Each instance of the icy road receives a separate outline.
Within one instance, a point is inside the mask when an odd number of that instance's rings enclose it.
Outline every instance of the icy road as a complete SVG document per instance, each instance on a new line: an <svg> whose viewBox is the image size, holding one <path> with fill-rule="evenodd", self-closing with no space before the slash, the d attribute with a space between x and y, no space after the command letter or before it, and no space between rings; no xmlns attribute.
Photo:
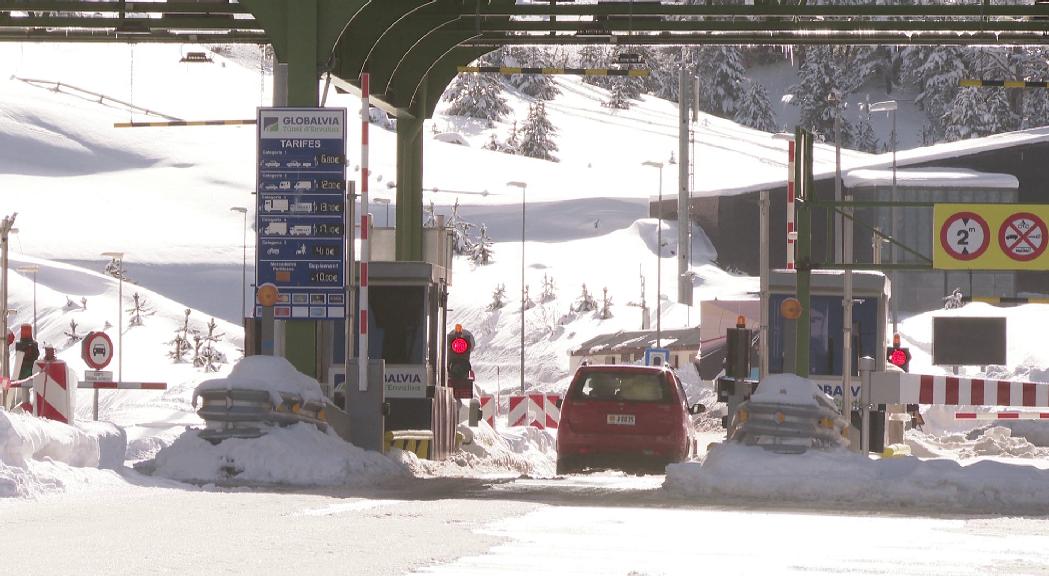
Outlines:
<svg viewBox="0 0 1049 576"><path fill-rule="evenodd" d="M922 575L1049 574L1049 520L1000 517L941 517L797 510L737 506L673 498L660 489L662 476L633 477L616 474L594 474L552 479L454 479L400 480L382 487L292 491L197 489L141 477L128 478L140 486L0 502L0 530L5 536L4 573L101 575L182 574L322 575L471 574L717 575L748 574L909 574Z"/></svg>

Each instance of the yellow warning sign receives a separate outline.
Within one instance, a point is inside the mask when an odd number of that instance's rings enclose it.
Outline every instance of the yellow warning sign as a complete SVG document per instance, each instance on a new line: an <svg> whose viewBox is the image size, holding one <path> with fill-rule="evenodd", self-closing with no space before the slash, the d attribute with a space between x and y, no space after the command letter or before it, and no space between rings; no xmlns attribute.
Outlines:
<svg viewBox="0 0 1049 576"><path fill-rule="evenodd" d="M935 204L933 219L933 267L939 269L1010 270L1049 269L1049 255L1046 251L1049 233L1046 223L1049 219L1049 205L1011 204Z"/></svg>

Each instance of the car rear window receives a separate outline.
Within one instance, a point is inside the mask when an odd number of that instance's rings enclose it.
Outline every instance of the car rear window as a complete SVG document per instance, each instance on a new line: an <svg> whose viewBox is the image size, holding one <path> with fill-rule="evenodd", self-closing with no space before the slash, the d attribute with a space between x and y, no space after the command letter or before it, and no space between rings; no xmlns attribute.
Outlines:
<svg viewBox="0 0 1049 576"><path fill-rule="evenodd" d="M631 374L594 372L586 375L581 382L577 384L572 397L577 400L663 403L672 401L665 379L662 374L642 373Z"/></svg>

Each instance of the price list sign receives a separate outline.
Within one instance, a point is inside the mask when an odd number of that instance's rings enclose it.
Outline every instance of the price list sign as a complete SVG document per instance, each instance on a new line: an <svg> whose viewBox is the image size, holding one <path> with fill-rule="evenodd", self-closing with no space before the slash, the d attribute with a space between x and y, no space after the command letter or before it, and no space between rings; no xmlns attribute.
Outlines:
<svg viewBox="0 0 1049 576"><path fill-rule="evenodd" d="M256 285L271 283L277 286L280 298L274 308L274 317L310 319L342 318L346 316L345 285L346 183L346 109L300 108L259 108L257 120L257 219ZM255 315L261 317L261 308L256 304Z"/></svg>

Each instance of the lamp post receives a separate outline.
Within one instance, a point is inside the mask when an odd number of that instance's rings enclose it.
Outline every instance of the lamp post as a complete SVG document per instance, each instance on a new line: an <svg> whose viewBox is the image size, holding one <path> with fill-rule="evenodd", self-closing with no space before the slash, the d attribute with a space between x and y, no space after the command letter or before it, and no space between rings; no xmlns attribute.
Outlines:
<svg viewBox="0 0 1049 576"><path fill-rule="evenodd" d="M40 268L36 265L26 265L16 268L16 271L23 274L31 273L33 276L33 331L34 337L38 338L37 321L37 274Z"/></svg>
<svg viewBox="0 0 1049 576"><path fill-rule="evenodd" d="M386 206L385 213L384 227L387 228L389 227L389 207L392 199L384 198L374 198L373 202L377 204L383 204Z"/></svg>
<svg viewBox="0 0 1049 576"><path fill-rule="evenodd" d="M653 161L645 161L641 165L658 168L659 176L658 201L657 212L658 221L657 232L657 271L656 318L656 348L661 347L661 272L662 250L662 176L663 162Z"/></svg>
<svg viewBox="0 0 1049 576"><path fill-rule="evenodd" d="M241 321L243 325L246 315L246 258L247 214L247 208L238 206L230 207L230 211L241 213L243 216L243 228L242 251L242 285L241 294L242 298L241 313Z"/></svg>
<svg viewBox="0 0 1049 576"><path fill-rule="evenodd" d="M507 186L516 187L520 188L522 197L521 210L522 217L521 222L521 309L520 313L521 317L520 344L520 383L521 393L525 394L524 359L525 325L525 232L526 215L525 210L527 183L518 181L507 182Z"/></svg>
<svg viewBox="0 0 1049 576"><path fill-rule="evenodd" d="M892 183L890 199L890 234L892 239L891 252L891 264L897 264L897 256L896 237L897 233L896 224L896 203L897 174L896 151L897 147L896 120L897 102L894 100L872 103L867 111L872 112L879 112L883 111L892 113L892 129L891 134L892 156ZM893 333L897 333L898 317L898 299L894 294L891 300L891 305ZM897 273L895 268L891 273L893 291L897 292Z"/></svg>

